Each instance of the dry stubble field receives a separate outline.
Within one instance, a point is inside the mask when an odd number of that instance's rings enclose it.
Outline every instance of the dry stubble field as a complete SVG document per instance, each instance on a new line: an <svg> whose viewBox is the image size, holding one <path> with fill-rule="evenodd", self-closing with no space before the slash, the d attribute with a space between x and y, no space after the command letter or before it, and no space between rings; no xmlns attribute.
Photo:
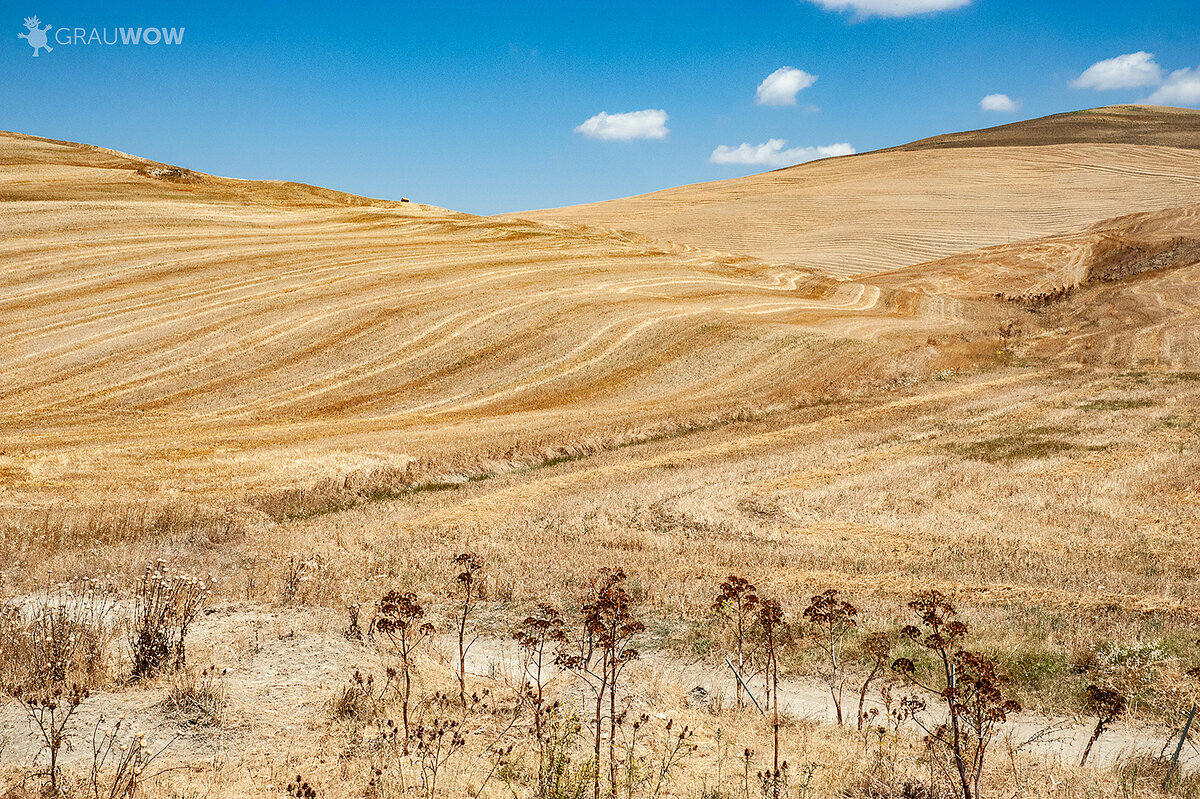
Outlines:
<svg viewBox="0 0 1200 799"><path fill-rule="evenodd" d="M1195 190L1200 158L1180 142L1092 141L897 151L818 163L762 177L803 185L797 209L845 174L847 204L825 212L853 220L863 236L838 238L822 228L762 249L714 227L706 239L590 216L587 207L551 222L471 217L421 205L372 201L309 187L218 179L87 147L6 135L0 143L0 375L0 590L19 606L45 583L103 578L126 608L144 564L159 558L215 581L182 672L130 681L125 633L115 630L80 726L124 713L169 747L142 789L176 795L278 795L298 770L324 795L388 795L391 768L365 720L335 703L357 667L383 675L387 652L345 639L348 606L362 604L364 624L386 590L416 591L446 636L456 590L451 557L466 550L482 557L485 598L476 620L486 652L539 600L575 612L599 568L622 567L647 630L624 693L633 707L694 725L698 747L663 789L680 796L742 795L742 748L765 752L767 727L724 701L713 711L683 701L692 685L725 686L715 669L726 641L709 607L728 574L748 576L796 622L813 592L836 587L861 608L861 629L846 644L857 674L862 631L899 629L912 594L932 587L954 597L979 647L995 656L1025 709L1023 727L1082 711L1081 690L1092 681L1117 683L1131 698L1118 740L1087 769L1073 768L1090 722L1081 719L1059 747L992 755L988 795L1143 796L1158 772L1132 750L1158 749L1195 687L1186 672L1197 665L1200 342ZM874 743L803 718L829 710L799 701L783 731L785 755L815 768L809 796L885 796L878 768L934 783L911 731ZM496 706L467 715L468 749L452 759L444 795L470 793L485 780L490 742L527 734L527 718L505 733L513 665L502 657L478 668L472 687L496 691ZM36 751L17 703L0 708L0 757L14 790L33 790ZM196 694L206 665L219 666L220 713L168 712L163 697ZM812 630L801 625L783 664L797 691L822 668ZM529 753L486 780L486 795L530 794ZM451 657L422 660L421 691L453 687ZM86 776L91 746L79 743L66 769ZM788 230L787 218L768 208L748 212ZM914 217L910 198L920 195L930 208ZM559 678L569 705L578 686ZM454 715L434 701L422 713Z"/></svg>

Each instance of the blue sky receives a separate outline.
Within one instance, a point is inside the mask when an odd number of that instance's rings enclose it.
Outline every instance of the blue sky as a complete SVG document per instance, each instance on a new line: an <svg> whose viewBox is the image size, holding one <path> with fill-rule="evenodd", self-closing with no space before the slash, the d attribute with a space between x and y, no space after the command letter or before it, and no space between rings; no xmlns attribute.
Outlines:
<svg viewBox="0 0 1200 799"><path fill-rule="evenodd" d="M848 144L860 152L954 130L971 129L1074 109L1144 100L1158 92L1180 104L1200 104L1200 2L1043 0L791 0L755 3L554 2L332 4L300 2L113 3L0 0L0 117L0 129L87 142L225 176L297 180L372 196L412 199L481 214L593 201L771 169L779 159L811 157L803 148ZM180 45L55 44L55 32L123 27L185 27ZM795 105L759 105L755 91L767 77L786 65L817 79L795 93ZM633 118L625 129L659 137L601 140L575 130L595 115L662 110L667 117ZM50 27L52 51L33 56L23 20L33 14ZM1016 111L983 111L979 102L991 94L1006 94ZM880 6L897 14L913 6L953 6L914 15L878 16ZM1073 87L1093 64L1122 56L1131 58L1101 66ZM732 163L713 163L715 149L723 145Z"/></svg>

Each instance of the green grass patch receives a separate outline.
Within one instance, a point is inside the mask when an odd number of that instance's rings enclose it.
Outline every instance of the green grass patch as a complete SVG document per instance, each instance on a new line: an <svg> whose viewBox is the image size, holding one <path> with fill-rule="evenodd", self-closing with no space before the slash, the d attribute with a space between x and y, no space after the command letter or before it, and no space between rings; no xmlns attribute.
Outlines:
<svg viewBox="0 0 1200 799"><path fill-rule="evenodd" d="M565 454L549 458L538 464L537 468L547 468L562 464L576 461L587 457L587 453L575 453L571 454Z"/></svg>
<svg viewBox="0 0 1200 799"><path fill-rule="evenodd" d="M1173 414L1160 419L1159 426L1176 429L1183 429L1191 427L1193 423L1192 421Z"/></svg>
<svg viewBox="0 0 1200 799"><path fill-rule="evenodd" d="M1098 399L1075 405L1077 409L1088 411L1121 411L1155 406L1157 403L1151 400L1139 399Z"/></svg>
<svg viewBox="0 0 1200 799"><path fill-rule="evenodd" d="M1104 445L1083 447L1058 436L1073 435L1078 431L1060 427L1042 426L1006 433L989 438L958 444L948 445L948 449L961 457L990 463L1048 457L1081 449L1092 451L1106 449Z"/></svg>
<svg viewBox="0 0 1200 799"><path fill-rule="evenodd" d="M1001 671L1028 703L1028 698L1036 697L1044 702L1048 699L1057 707L1070 707L1079 688L1080 678L1075 674L1067 653L1057 649L1049 648L1039 642L1031 642L1027 644L997 652L995 656Z"/></svg>

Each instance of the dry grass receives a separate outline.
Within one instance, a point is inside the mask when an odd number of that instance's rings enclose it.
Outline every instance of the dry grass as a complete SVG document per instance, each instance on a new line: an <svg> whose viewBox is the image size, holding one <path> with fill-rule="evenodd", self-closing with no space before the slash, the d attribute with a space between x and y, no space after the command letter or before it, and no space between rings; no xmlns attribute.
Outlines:
<svg viewBox="0 0 1200 799"><path fill-rule="evenodd" d="M0 409L0 467L8 509L106 508L116 498L177 506L208 500L246 505L279 516L520 468L885 384L890 380L989 359L995 337L986 308L970 310L744 257L722 255L591 229L487 220L418 205L316 201L310 191L198 176L191 184L164 183L138 174L139 160L109 153L98 166L93 152L9 135L0 139L7 184L22 187L0 210L6 235L1 245L0 356L4 402ZM99 183L121 198L101 201L92 194ZM142 231L137 244L126 246L128 230ZM53 183L41 196L23 187ZM931 334L945 342L936 349L925 344Z"/></svg>
<svg viewBox="0 0 1200 799"><path fill-rule="evenodd" d="M221 675L215 667L208 667L198 670L182 669L171 677L169 689L161 704L162 711L183 725L191 727L219 727L230 722L227 715L228 702Z"/></svg>
<svg viewBox="0 0 1200 799"><path fill-rule="evenodd" d="M1109 143L1029 148L1018 163L1003 147L895 152L790 170L712 189L796 182L876 198L922 176L928 193L969 167L1004 214L975 194L954 195L975 212L960 226L900 204L838 237L818 224L810 262L876 269L953 252L959 256L863 282L596 228L470 217L423 206L381 203L291 184L255 184L181 173L116 153L7 135L0 139L0 262L9 267L0 280L0 594L0 671L7 680L37 659L28 609L45 600L45 575L70 587L101 578L116 614L67 669L93 691L79 707L63 778L86 794L87 737L121 715L169 753L141 795L263 796L309 785L319 796L354 797L428 793L432 755L442 795L531 796L537 768L501 637L538 601L553 601L572 619L599 568L622 567L643 622L642 659L622 680L631 721L647 714L631 762L652 774L680 726L694 730L697 750L680 761L659 796L747 799L767 758L769 730L753 712L736 712L717 690L698 702L695 686L725 684L711 600L731 572L751 579L796 619L812 594L833 587L861 608L861 627L845 640L853 673L862 635L906 624L905 599L933 586L956 599L977 646L996 657L1029 715L1014 725L1014 747L1055 715L1077 713L1086 684L1119 686L1131 708L1090 769L1073 768L1079 742L996 750L985 779L990 797L1154 796L1163 731L1195 697L1200 586L1198 266L1179 259L1142 273L1130 259L1191 252L1164 246L1196 226L1195 206L1171 209L1198 176L1195 151ZM372 640L375 603L388 591L415 592L443 628L453 608L453 555L470 550L483 560L471 707L461 708L450 655L439 645L418 661L415 716L427 725L424 750L396 750L392 657ZM918 738L905 728L862 737L796 713L781 731L795 796L873 798L941 795ZM145 564L161 561L184 574L213 574L212 600L188 634L188 668L127 684L130 603ZM35 790L34 749L11 702L0 715L0 792ZM556 679L565 782L587 775L586 731L570 732L581 686ZM805 678L819 668L812 632L802 627L782 658L799 707L814 708ZM1015 235L1056 233L1112 214L1116 196L1140 213L1050 240L963 254L1011 224ZM998 280L1015 296L1071 274L1073 291L1034 312L992 296ZM1089 280L1110 238L1126 279ZM893 231L902 218L913 240L883 255L870 230ZM1115 163L1146 175L1134 188L1111 175ZM1172 795L1194 796L1194 776L1185 776ZM761 210L797 197L749 198Z"/></svg>

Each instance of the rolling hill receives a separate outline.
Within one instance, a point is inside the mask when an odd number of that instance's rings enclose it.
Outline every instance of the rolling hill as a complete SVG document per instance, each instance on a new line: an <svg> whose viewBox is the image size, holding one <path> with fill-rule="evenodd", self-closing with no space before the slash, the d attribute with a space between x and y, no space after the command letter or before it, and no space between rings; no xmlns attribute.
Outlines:
<svg viewBox="0 0 1200 799"><path fill-rule="evenodd" d="M375 201L298 184L228 180L91 147L5 133L0 141L0 383L0 468L9 502L125 491L252 496L352 475L466 475L495 463L531 463L765 408L815 400L837 386L849 392L987 350L959 302L945 303L764 262L584 227L479 218L418 204ZM928 336L968 332L940 351L926 347Z"/></svg>
<svg viewBox="0 0 1200 799"><path fill-rule="evenodd" d="M1115 107L1055 116L982 131L944 136L893 149L814 162L747 177L685 186L625 199L519 214L523 218L590 224L638 232L654 238L731 251L844 276L859 276L913 265L978 248L1071 232L1099 221L1137 211L1159 210L1194 203L1200 192L1200 111L1144 107Z"/></svg>
<svg viewBox="0 0 1200 799"><path fill-rule="evenodd" d="M231 180L89 146L0 133L0 474L9 507L174 493L233 504L325 486L408 486L498 473L703 427L918 384L931 375L995 367L1001 327L1014 322L1037 357L1119 368L1200 369L1196 323L1199 151L1180 146L1195 112L1113 109L1018 125L942 142L815 163L755 176L544 214L545 220L476 217L425 205L374 200L296 183ZM1029 310L1059 298L1053 315Z"/></svg>

